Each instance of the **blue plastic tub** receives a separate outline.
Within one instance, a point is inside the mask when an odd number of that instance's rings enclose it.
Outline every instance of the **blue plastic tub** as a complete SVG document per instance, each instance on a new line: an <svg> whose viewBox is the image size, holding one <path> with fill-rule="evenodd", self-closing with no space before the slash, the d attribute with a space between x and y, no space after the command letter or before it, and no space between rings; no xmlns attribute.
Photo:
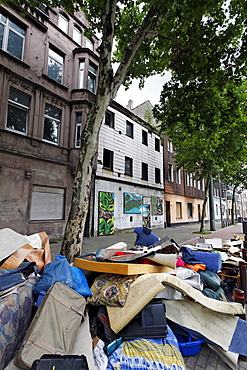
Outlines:
<svg viewBox="0 0 247 370"><path fill-rule="evenodd" d="M185 357L195 355L199 353L201 349L201 344L205 341L202 339L198 340L193 338L192 337L190 334L186 335L182 335L177 333L174 333L178 341L179 346L181 354Z"/></svg>

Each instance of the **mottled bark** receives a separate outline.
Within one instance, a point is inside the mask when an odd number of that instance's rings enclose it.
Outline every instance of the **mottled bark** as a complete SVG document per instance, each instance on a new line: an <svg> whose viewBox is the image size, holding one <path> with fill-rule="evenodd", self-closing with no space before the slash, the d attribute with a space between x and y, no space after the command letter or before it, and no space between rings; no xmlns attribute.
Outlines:
<svg viewBox="0 0 247 370"><path fill-rule="evenodd" d="M103 33L100 49L100 57L98 87L95 98L95 102L88 116L81 140L81 147L78 159L75 181L73 189L71 207L65 231L62 247L60 253L66 256L70 263L75 257L82 254L82 246L85 224L89 203L90 187L92 175L92 165L97 146L98 136L103 118L109 104L115 97L119 88L124 81L131 63L135 55L145 38L149 37L149 33L157 28L159 24L159 8L156 6L152 6L143 21L142 25L133 37L132 41L126 47L126 52L114 76L111 63L111 59L113 43L115 19L116 13L116 0L109 0L105 2L105 7L102 15Z"/></svg>
<svg viewBox="0 0 247 370"><path fill-rule="evenodd" d="M204 227L206 212L206 208L208 197L209 180L209 176L208 178L205 185L205 196L203 204L202 213L200 228L200 232L203 233L204 231Z"/></svg>

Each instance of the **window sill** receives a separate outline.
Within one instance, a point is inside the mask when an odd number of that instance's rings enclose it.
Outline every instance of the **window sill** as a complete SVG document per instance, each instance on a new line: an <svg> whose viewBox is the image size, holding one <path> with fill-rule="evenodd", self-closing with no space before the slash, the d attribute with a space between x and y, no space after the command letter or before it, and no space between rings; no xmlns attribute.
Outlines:
<svg viewBox="0 0 247 370"><path fill-rule="evenodd" d="M66 91L68 91L68 87L67 87L64 85L58 82L51 78L47 75L46 74L42 74L42 77L48 81L52 83Z"/></svg>

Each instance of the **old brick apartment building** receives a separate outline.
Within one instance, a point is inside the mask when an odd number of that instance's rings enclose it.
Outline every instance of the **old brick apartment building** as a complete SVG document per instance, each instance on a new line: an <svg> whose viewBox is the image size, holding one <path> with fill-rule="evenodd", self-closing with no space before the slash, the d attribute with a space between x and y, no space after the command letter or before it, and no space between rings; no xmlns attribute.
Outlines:
<svg viewBox="0 0 247 370"><path fill-rule="evenodd" d="M65 14L62 9L38 8L29 11L25 17L20 16L18 8L0 6L0 228L9 227L23 234L30 234L44 230L52 238L61 237L63 232L70 205L78 152L80 145L80 135L85 123L87 114L94 101L97 83L97 73L99 57L97 50L100 41L95 37L89 40L84 33L88 24L83 13L79 12L73 15ZM89 215L85 231L86 235L104 235L122 229L127 229L145 224L153 228L176 223L195 222L199 220L203 196L203 187L177 171L166 138L163 146L155 129L143 120L140 114L113 102L109 108L100 132L99 140L98 157L95 161L94 177ZM109 201L109 209L102 209L102 199Z"/></svg>

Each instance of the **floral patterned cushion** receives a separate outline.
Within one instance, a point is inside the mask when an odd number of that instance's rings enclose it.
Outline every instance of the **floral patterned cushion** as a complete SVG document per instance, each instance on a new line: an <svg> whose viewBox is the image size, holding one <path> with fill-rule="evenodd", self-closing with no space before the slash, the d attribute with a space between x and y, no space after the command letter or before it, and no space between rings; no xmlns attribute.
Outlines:
<svg viewBox="0 0 247 370"><path fill-rule="evenodd" d="M135 279L138 275L129 275L129 276L114 274L100 274L94 281L93 285L91 287L91 291L93 295L90 298L88 302L93 305L100 305L119 306L124 307L129 291L130 285Z"/></svg>

